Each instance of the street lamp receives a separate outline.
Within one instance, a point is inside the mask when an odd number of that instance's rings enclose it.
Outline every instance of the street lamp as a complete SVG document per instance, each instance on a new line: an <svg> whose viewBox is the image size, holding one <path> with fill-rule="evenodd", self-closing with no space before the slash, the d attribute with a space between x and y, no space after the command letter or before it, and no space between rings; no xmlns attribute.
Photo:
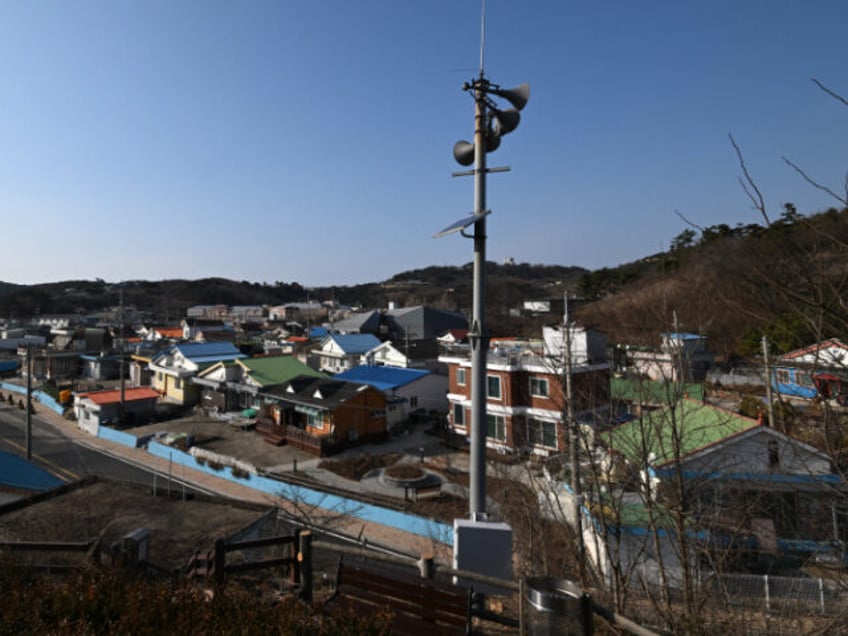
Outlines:
<svg viewBox="0 0 848 636"><path fill-rule="evenodd" d="M474 142L458 141L453 148L454 157L461 166L475 165L472 170L453 173L453 176L474 176L474 210L472 214L452 224L433 236L439 237L458 232L463 236L474 239L473 284L473 307L469 338L471 349L471 407L470 490L469 503L471 520L486 521L486 437L487 429L486 406L486 359L489 342L489 336L485 323L485 300L486 216L491 212L486 207L486 175L490 172L507 172L509 167L487 168L485 155L500 146L502 136L516 129L520 121L520 112L529 100L529 84L524 84L512 89L504 89L486 79L482 70L482 53L480 77L464 84L463 89L471 94L474 101ZM505 110L498 107L494 97L506 100L512 107ZM466 234L465 230L473 224L473 235Z"/></svg>

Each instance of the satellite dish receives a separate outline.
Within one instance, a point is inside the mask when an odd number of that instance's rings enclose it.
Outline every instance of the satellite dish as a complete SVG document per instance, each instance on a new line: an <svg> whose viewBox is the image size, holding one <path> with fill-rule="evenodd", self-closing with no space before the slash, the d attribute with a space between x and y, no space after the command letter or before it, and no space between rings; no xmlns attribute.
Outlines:
<svg viewBox="0 0 848 636"><path fill-rule="evenodd" d="M528 101L529 99L530 89L529 84L525 83L511 89L490 89L489 92L505 99L510 102L515 109L522 110Z"/></svg>
<svg viewBox="0 0 848 636"><path fill-rule="evenodd" d="M465 166L470 166L474 161L474 155L475 153L474 144L466 141L457 141L453 150L454 157L459 164Z"/></svg>

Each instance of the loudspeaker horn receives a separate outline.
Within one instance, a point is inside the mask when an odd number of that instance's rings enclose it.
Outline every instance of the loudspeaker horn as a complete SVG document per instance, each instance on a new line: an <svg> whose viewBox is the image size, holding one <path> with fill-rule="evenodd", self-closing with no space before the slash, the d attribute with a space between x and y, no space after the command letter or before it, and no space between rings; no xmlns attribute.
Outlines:
<svg viewBox="0 0 848 636"><path fill-rule="evenodd" d="M486 151L491 152L495 150L500 146L501 140L500 135L494 130L490 128L487 132L486 139Z"/></svg>
<svg viewBox="0 0 848 636"><path fill-rule="evenodd" d="M474 144L466 141L458 141L455 145L453 151L454 158L460 165L469 166L474 162L474 157L475 151Z"/></svg>
<svg viewBox="0 0 848 636"><path fill-rule="evenodd" d="M510 109L503 111L492 109L494 117L493 128L496 135L501 136L509 133L516 129L520 122L520 114L518 110Z"/></svg>
<svg viewBox="0 0 848 636"><path fill-rule="evenodd" d="M519 110L523 109L529 99L530 89L529 84L524 83L512 89L490 89L489 92L505 99L510 102L515 109Z"/></svg>

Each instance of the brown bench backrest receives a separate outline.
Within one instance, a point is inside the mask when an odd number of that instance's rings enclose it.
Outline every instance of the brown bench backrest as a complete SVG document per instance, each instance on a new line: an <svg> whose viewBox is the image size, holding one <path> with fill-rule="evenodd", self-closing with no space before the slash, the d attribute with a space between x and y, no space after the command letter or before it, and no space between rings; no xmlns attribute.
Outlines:
<svg viewBox="0 0 848 636"><path fill-rule="evenodd" d="M430 580L405 576L401 573L340 561L338 571L335 597L342 603L362 609L382 609L387 607L391 610L393 618L392 623L393 633L404 634L469 634L471 623L471 589L440 584Z"/></svg>

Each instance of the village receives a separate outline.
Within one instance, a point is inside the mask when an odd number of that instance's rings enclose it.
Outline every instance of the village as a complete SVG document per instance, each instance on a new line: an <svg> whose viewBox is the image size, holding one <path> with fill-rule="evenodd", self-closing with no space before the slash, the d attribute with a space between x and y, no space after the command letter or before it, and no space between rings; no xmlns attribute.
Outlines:
<svg viewBox="0 0 848 636"><path fill-rule="evenodd" d="M552 315L537 338L492 337L486 363L486 437L492 521L508 521L514 534L508 571L517 575L569 577L605 591L614 599L630 597L733 599L751 611L776 611L789 606L829 615L843 611L844 546L848 533L845 485L828 427L836 431L842 414L845 343L832 339L764 362L764 368L732 372L718 368L702 334L656 333L656 348L611 346L604 334ZM194 306L177 325L128 324L124 306L87 321L78 316L41 316L27 324L3 326L3 401L49 417L62 433L163 468L157 489L172 488L169 477L214 484L206 489L253 506L287 509L286 520L294 526L332 532L415 559L426 553L448 564L458 527L451 521L467 517L471 401L468 326L463 315L423 306L359 311L311 301L278 307ZM33 540L32 529L13 531L19 503L58 486L34 477L31 483L4 484L17 501L0 509L3 537ZM159 568L185 567L177 554ZM213 534L237 536L243 529L217 528ZM67 540L44 531L37 540ZM183 555L211 546L185 545ZM587 578L579 554L597 578ZM579 452L568 457L574 439Z"/></svg>

